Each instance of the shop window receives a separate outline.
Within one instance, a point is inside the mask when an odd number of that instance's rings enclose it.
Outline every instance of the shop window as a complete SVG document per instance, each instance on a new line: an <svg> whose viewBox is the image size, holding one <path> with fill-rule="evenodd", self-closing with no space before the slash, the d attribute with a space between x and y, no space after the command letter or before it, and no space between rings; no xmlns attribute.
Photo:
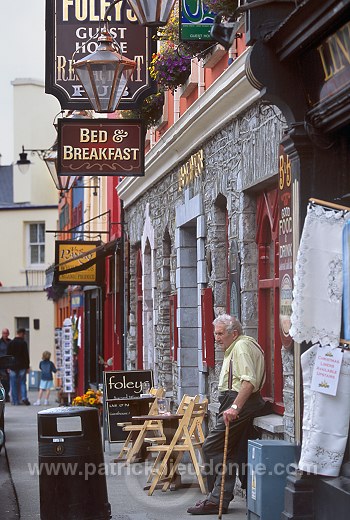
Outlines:
<svg viewBox="0 0 350 520"><path fill-rule="evenodd" d="M32 223L28 225L28 263L30 266L44 264L45 262L45 223Z"/></svg>
<svg viewBox="0 0 350 520"><path fill-rule="evenodd" d="M278 204L277 189L262 193L257 200L257 235L258 257L258 340L265 353L266 375L266 381L262 392L265 398L272 402L274 411L278 413L283 413L283 404L282 395L283 385L281 351L282 346L279 327L279 268L278 217Z"/></svg>
<svg viewBox="0 0 350 520"><path fill-rule="evenodd" d="M170 357L172 361L177 361L178 345L178 332L176 316L177 316L177 294L171 294L169 300L169 312L170 334Z"/></svg>
<svg viewBox="0 0 350 520"><path fill-rule="evenodd" d="M201 298L202 322L202 358L203 362L209 367L213 368L215 365L215 351L214 349L215 345L213 331L213 322L214 318L213 303L213 296L211 288L202 289Z"/></svg>
<svg viewBox="0 0 350 520"><path fill-rule="evenodd" d="M65 204L62 208L59 215L59 229L62 230L69 224L69 205L67 204Z"/></svg>

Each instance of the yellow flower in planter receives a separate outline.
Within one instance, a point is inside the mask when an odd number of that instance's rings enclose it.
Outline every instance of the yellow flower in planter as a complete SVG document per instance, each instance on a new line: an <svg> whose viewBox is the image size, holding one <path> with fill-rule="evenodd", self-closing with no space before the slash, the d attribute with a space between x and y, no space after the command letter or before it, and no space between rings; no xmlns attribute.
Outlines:
<svg viewBox="0 0 350 520"><path fill-rule="evenodd" d="M98 408L102 407L102 392L98 390L99 391L96 391L92 389L88 389L86 393L82 396L78 396L73 399L72 405L75 406L81 406L94 407Z"/></svg>

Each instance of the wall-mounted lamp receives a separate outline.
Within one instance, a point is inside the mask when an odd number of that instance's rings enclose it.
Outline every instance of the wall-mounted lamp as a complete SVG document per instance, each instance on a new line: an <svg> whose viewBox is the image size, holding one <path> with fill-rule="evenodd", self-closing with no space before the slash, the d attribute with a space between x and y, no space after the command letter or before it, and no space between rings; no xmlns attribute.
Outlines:
<svg viewBox="0 0 350 520"><path fill-rule="evenodd" d="M32 162L28 158L28 153L35 154L42 160L44 161L49 171L55 185L62 198L64 192L68 191L72 188L77 176L70 176L58 175L57 170L57 139L50 149L25 149L22 144L22 152L19 154L20 158L16 163L19 169L23 174L27 173ZM91 119L92 115L91 112L84 110L77 110L70 112L67 116L67 118L76 119ZM57 125L54 123L56 129Z"/></svg>
<svg viewBox="0 0 350 520"><path fill-rule="evenodd" d="M22 146L22 151L19 155L19 159L16 163L19 169L22 174L26 174L28 172L29 168L32 163L28 158L28 152L33 153L31 154L36 154L40 157L39 158L43 160L43 155L45 154L46 150L34 149L25 149L23 145Z"/></svg>
<svg viewBox="0 0 350 520"><path fill-rule="evenodd" d="M72 186L77 176L70 176L58 175L57 170L57 139L51 149L47 150L43 158L52 178L54 183L56 187L60 192L60 196L62 197L64 192L68 192Z"/></svg>
<svg viewBox="0 0 350 520"><path fill-rule="evenodd" d="M22 145L22 152L19 154L20 158L17 162L19 169L23 174L27 173L32 162L28 158L28 151L32 154L36 154L40 159L44 161L48 169L56 187L62 195L64 191L68 191L72 186L75 180L76 176L57 176L57 140L52 147L46 150L36 149L26 149Z"/></svg>
<svg viewBox="0 0 350 520"><path fill-rule="evenodd" d="M210 31L212 38L224 47L227 52L230 49L235 39L242 36L238 31L242 23L240 20L236 20L231 17L227 19L223 19L223 15L219 14L215 18Z"/></svg>
<svg viewBox="0 0 350 520"><path fill-rule="evenodd" d="M22 147L22 152L19 154L20 158L16 163L21 173L23 174L27 173L27 172L29 168L32 163L31 162L28 158L27 152L33 150L27 150L25 151L23 145Z"/></svg>

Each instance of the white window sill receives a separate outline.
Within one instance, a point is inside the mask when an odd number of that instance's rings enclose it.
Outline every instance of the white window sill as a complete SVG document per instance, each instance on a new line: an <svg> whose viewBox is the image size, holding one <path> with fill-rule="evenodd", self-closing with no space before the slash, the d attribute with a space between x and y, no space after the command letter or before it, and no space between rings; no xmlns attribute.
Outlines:
<svg viewBox="0 0 350 520"><path fill-rule="evenodd" d="M257 417L255 418L253 423L256 427L274 434L284 433L283 417L279 415L275 414L269 414L269 415Z"/></svg>
<svg viewBox="0 0 350 520"><path fill-rule="evenodd" d="M268 414L270 415L256 417L253 422L254 426L273 434L279 434L284 433L283 417L279 415L275 414ZM213 414L217 415L219 411L219 403L210 403L208 407L209 411Z"/></svg>

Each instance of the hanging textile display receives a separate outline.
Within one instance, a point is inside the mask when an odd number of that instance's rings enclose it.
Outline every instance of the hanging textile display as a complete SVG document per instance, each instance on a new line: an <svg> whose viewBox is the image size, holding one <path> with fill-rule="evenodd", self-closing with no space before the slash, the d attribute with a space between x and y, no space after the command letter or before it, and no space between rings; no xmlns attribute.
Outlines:
<svg viewBox="0 0 350 520"><path fill-rule="evenodd" d="M301 357L301 362L303 381L304 410L303 415L303 438L299 463L299 469L309 473L335 477L339 475L340 470L346 446L349 429L350 411L350 351L344 349L336 395L329 395L311 390L311 382L317 353L320 348L318 343L307 350Z"/></svg>
<svg viewBox="0 0 350 520"><path fill-rule="evenodd" d="M350 220L348 220L345 225L343 231L343 329L343 333L345 340L350 340Z"/></svg>
<svg viewBox="0 0 350 520"><path fill-rule="evenodd" d="M313 203L309 204L299 247L295 271L292 310L290 336L299 343L303 341L326 345L339 346L342 312L342 234L347 212L327 209L322 206Z"/></svg>

